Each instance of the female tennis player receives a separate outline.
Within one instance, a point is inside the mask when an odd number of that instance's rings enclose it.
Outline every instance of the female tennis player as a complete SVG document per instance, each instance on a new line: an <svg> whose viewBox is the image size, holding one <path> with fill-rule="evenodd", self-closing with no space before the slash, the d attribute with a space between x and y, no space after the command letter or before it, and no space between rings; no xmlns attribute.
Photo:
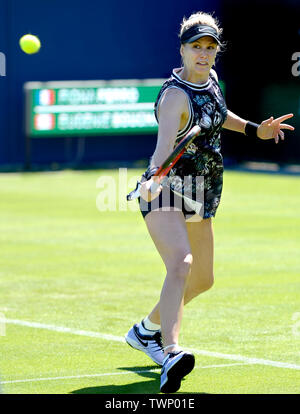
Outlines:
<svg viewBox="0 0 300 414"><path fill-rule="evenodd" d="M225 128L243 134L264 139L274 139L277 144L280 139L284 139L284 129L294 130L293 126L283 123L286 119L291 118L293 114L284 115L276 119L272 117L258 124L243 119L228 110L213 67L217 54L222 47L221 34L222 30L215 18L203 12L199 12L182 21L180 32L182 67L173 70L171 77L163 84L155 104L155 113L159 126L157 144L148 168L144 174L140 190L139 204L149 232L166 268L166 275L159 301L147 317L140 323L133 326L125 336L127 343L136 349L144 351L153 361L162 366L160 391L165 393L176 392L180 387L182 378L193 369L195 361L194 355L181 349L178 344L180 328L184 306L201 293L207 291L214 283L213 267L214 245L212 219L215 215L220 202L223 179L223 161L220 149L220 129ZM154 193L149 190L156 170L170 154L175 146L188 131L195 125L201 126L201 133L193 142L169 173L166 185L159 185ZM168 197L163 196L165 190L168 190ZM204 181L196 180L202 176ZM191 177L187 184L186 177Z"/></svg>

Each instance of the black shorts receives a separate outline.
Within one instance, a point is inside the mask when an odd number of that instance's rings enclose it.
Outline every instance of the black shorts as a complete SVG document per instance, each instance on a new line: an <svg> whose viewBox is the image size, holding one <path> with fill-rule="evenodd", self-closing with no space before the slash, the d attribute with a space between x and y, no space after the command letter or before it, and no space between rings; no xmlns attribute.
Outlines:
<svg viewBox="0 0 300 414"><path fill-rule="evenodd" d="M141 213L143 215L144 219L148 213L155 210L162 209L162 211L182 211L186 220L190 218L196 214L195 210L192 209L183 198L176 194L170 189L164 187L161 192L160 195L150 202L145 201L142 197L139 197L138 200ZM203 212L204 206L202 206L199 216L203 217Z"/></svg>
<svg viewBox="0 0 300 414"><path fill-rule="evenodd" d="M212 217L215 217L216 212L220 202L222 189L222 181L217 181L214 186L210 180L209 188L204 188L203 198L201 205L201 209L196 212L187 202L185 199L175 193L168 187L163 187L163 188L159 196L150 202L145 201L142 197L138 197L139 207L144 219L148 213L155 210L162 209L162 211L182 211L186 221L196 214L197 214L204 219Z"/></svg>

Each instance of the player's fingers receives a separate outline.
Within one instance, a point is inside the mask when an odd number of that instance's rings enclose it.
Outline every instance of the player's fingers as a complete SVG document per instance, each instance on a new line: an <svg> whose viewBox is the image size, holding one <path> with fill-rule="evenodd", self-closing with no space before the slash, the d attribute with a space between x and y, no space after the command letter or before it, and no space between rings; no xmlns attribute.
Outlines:
<svg viewBox="0 0 300 414"><path fill-rule="evenodd" d="M274 119L273 115L272 117L271 117L268 119L261 122L261 125L266 125L271 123Z"/></svg>
<svg viewBox="0 0 300 414"><path fill-rule="evenodd" d="M152 200L159 196L161 191L163 187L161 183L161 178L157 176L156 177L152 177L147 184L148 194L148 198L150 198Z"/></svg>
<svg viewBox="0 0 300 414"><path fill-rule="evenodd" d="M292 126L288 124L280 124L279 127L281 129L287 129L292 131L296 129Z"/></svg>
<svg viewBox="0 0 300 414"><path fill-rule="evenodd" d="M285 120L293 117L294 116L291 112L290 114L284 115L280 117L275 119L275 122L280 122L285 121Z"/></svg>
<svg viewBox="0 0 300 414"><path fill-rule="evenodd" d="M275 137L275 142L277 145L279 141L279 137L277 134Z"/></svg>
<svg viewBox="0 0 300 414"><path fill-rule="evenodd" d="M150 179L142 183L140 187L140 195L145 201L149 202L151 201L159 195L159 193L150 190L153 184L156 186L156 182L153 181L153 178Z"/></svg>
<svg viewBox="0 0 300 414"><path fill-rule="evenodd" d="M279 134L282 140L284 140L284 132L280 130L279 129Z"/></svg>

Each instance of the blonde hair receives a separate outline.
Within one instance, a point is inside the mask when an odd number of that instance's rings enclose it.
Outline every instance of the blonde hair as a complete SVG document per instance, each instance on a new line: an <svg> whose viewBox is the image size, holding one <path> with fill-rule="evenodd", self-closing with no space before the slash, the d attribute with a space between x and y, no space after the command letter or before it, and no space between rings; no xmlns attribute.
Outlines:
<svg viewBox="0 0 300 414"><path fill-rule="evenodd" d="M180 32L179 36L180 36L188 29L193 26L197 24L201 24L210 26L214 28L217 32L219 36L220 34L221 36L222 30L219 26L219 24L218 20L211 15L211 14L203 12L198 12L193 14L188 18L184 17L181 24L180 28Z"/></svg>
<svg viewBox="0 0 300 414"><path fill-rule="evenodd" d="M216 17L215 19L211 14L203 12L198 12L193 14L188 18L184 17L180 26L180 30L179 37L187 30L191 27L198 24L208 25L216 30L219 36L221 36L223 31L223 30L220 26L218 21ZM225 46L225 43L220 46ZM218 50L220 50L219 46L218 45Z"/></svg>

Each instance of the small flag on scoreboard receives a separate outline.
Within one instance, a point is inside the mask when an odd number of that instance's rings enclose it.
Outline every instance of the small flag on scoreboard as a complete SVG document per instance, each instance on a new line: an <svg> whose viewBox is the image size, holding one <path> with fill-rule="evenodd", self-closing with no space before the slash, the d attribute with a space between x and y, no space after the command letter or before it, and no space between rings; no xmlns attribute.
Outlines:
<svg viewBox="0 0 300 414"><path fill-rule="evenodd" d="M55 128L55 116L52 114L36 114L34 118L34 126L36 130L51 130Z"/></svg>
<svg viewBox="0 0 300 414"><path fill-rule="evenodd" d="M39 91L39 105L53 105L55 102L55 91L53 90L47 89L43 89Z"/></svg>

